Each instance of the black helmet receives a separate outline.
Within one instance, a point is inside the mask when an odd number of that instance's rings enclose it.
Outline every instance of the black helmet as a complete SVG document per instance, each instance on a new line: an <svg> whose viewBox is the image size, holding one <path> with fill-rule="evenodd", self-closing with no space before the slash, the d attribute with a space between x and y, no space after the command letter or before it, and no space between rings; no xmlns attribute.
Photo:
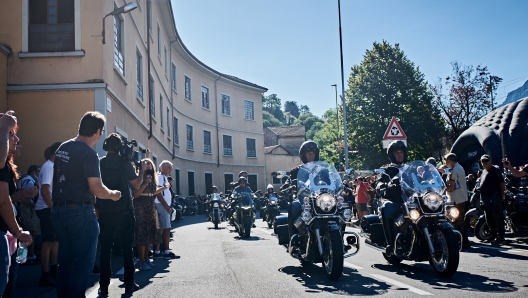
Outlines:
<svg viewBox="0 0 528 298"><path fill-rule="evenodd" d="M404 158L403 162L406 162L407 160L407 148L404 142L400 140L398 140L390 143L387 149L387 154L389 158L392 163L398 164L394 156L394 151L401 150L404 152Z"/></svg>
<svg viewBox="0 0 528 298"><path fill-rule="evenodd" d="M247 184L247 178L243 177L240 177L238 180L239 185L242 181L244 184Z"/></svg>
<svg viewBox="0 0 528 298"><path fill-rule="evenodd" d="M315 152L315 157L314 161L318 161L319 159L319 148L316 142L312 141L305 141L301 146L299 150L299 154L301 159L305 164L307 161L305 154L308 152Z"/></svg>

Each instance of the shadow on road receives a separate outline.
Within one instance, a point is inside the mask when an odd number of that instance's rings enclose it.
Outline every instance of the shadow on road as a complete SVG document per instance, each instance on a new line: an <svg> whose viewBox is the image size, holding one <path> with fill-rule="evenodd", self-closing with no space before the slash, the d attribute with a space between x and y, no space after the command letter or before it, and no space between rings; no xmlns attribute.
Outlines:
<svg viewBox="0 0 528 298"><path fill-rule="evenodd" d="M381 270L398 274L414 280L418 280L430 285L435 289L444 290L456 289L475 292L503 293L514 292L518 290L514 285L514 283L502 280L494 279L474 273L471 273L459 271L451 278L441 278L437 276L434 270L429 264L423 263L417 263L410 265L402 263L397 265L383 264L375 264L371 267Z"/></svg>
<svg viewBox="0 0 528 298"><path fill-rule="evenodd" d="M305 287L307 293L327 293L343 295L379 295L387 293L390 285L384 283L374 279L360 275L355 270L345 267L343 271L343 275L338 281L329 280L323 268L316 265L310 264L303 266L288 266L280 268L279 271L292 276L294 278Z"/></svg>

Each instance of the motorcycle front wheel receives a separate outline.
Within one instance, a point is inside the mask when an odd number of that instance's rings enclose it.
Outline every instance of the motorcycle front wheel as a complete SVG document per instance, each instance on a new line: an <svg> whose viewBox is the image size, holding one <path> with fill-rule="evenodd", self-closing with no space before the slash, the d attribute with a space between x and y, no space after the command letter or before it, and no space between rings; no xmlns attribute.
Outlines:
<svg viewBox="0 0 528 298"><path fill-rule="evenodd" d="M219 214L218 210L215 210L214 213L213 217L214 219L214 228L217 229L218 229L218 224L220 219L219 218Z"/></svg>
<svg viewBox="0 0 528 298"><path fill-rule="evenodd" d="M251 230L252 225L252 221L250 217L245 217L243 222L244 224L244 237L249 239Z"/></svg>
<svg viewBox="0 0 528 298"><path fill-rule="evenodd" d="M340 231L332 230L334 231L327 231L323 237L323 266L329 279L333 280L337 280L341 277L343 270L344 259L343 250L343 243L341 237Z"/></svg>
<svg viewBox="0 0 528 298"><path fill-rule="evenodd" d="M478 217L476 216L466 216L464 222L465 220L465 225L468 231L470 231L473 233L475 233L475 228L478 222Z"/></svg>
<svg viewBox="0 0 528 298"><path fill-rule="evenodd" d="M435 252L430 255L429 263L440 277L452 277L456 272L458 267L460 254L459 254L458 243L454 233L451 229L435 229L431 234L431 238Z"/></svg>
<svg viewBox="0 0 528 298"><path fill-rule="evenodd" d="M475 227L474 233L475 235L479 240L484 241L490 239L492 235L488 225L485 217L481 217L478 221Z"/></svg>

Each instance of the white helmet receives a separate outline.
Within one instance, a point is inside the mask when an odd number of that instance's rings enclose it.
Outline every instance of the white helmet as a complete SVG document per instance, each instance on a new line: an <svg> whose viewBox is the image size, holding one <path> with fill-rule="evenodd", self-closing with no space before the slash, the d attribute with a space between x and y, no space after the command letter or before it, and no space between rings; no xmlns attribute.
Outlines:
<svg viewBox="0 0 528 298"><path fill-rule="evenodd" d="M265 189L269 190L270 188L273 189L274 189L274 188L272 184L268 184L267 188Z"/></svg>

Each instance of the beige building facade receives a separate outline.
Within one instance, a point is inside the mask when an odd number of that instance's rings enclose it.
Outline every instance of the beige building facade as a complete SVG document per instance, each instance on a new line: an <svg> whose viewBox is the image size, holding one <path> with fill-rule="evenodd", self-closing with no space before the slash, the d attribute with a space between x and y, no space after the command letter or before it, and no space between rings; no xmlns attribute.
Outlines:
<svg viewBox="0 0 528 298"><path fill-rule="evenodd" d="M217 185L223 192L226 184L237 179L240 170L247 170L253 188L264 189L267 181L262 122L262 95L268 89L215 70L201 62L187 49L178 35L170 1L166 0L152 1L136 0L138 8L128 13L105 17L105 44L102 43L103 16L126 4L124 0L83 1L79 0L5 0L0 15L0 111L15 110L19 121L22 155L16 162L23 173L32 164L41 165L44 161L43 150L56 141L64 141L76 136L79 120L86 111L97 110L107 117L105 136L116 131L129 140L136 139L140 150L151 149L153 161L157 164L166 159L173 162L173 189L185 195L206 194L212 185ZM102 140L94 148L100 156L104 155Z"/></svg>

